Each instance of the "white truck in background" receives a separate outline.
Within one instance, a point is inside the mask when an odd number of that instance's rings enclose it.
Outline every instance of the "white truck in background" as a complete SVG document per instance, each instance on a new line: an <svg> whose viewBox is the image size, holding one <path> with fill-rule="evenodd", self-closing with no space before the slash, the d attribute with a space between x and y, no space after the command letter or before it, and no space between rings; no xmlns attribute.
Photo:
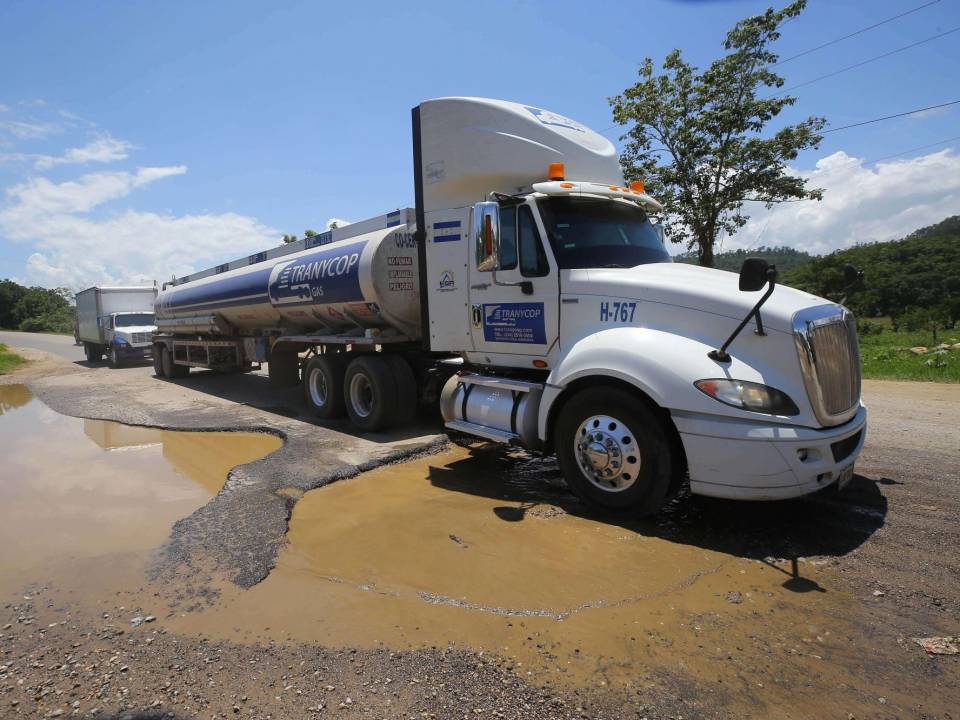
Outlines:
<svg viewBox="0 0 960 720"><path fill-rule="evenodd" d="M321 419L346 415L360 430L375 431L410 422L418 405L439 400L446 431L556 454L567 483L581 498L601 507L644 514L654 513L688 477L692 493L731 498L765 500L794 497L848 481L865 436L866 412L860 401L859 355L853 318L844 306L776 284L776 271L761 260L748 260L738 274L672 263L655 218L662 208L638 182L625 184L615 149L607 139L568 118L533 106L480 98L443 98L422 103L412 111L415 207L392 212L172 281L158 295L154 361L157 376L182 378L194 367L243 372L256 362L267 362L271 379L279 386L301 383L307 405Z"/></svg>
<svg viewBox="0 0 960 720"><path fill-rule="evenodd" d="M98 287L94 286L76 294L76 340L83 344L86 359L90 362L99 362L106 356L112 367L119 367L125 360L150 358L153 350L153 334L156 329L154 322L154 304L158 292L156 287Z"/></svg>

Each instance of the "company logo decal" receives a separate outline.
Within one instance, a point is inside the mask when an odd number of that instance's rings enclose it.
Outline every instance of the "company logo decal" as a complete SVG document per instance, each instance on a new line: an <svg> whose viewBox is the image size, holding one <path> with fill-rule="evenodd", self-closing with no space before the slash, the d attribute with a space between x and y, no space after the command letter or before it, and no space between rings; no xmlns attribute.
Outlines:
<svg viewBox="0 0 960 720"><path fill-rule="evenodd" d="M441 275L437 289L441 292L447 292L456 290L456 284L454 271L446 270Z"/></svg>
<svg viewBox="0 0 960 720"><path fill-rule="evenodd" d="M485 340L491 342L523 343L528 344L546 344L544 309L543 303L507 303L503 304L483 304L483 327Z"/></svg>
<svg viewBox="0 0 960 720"><path fill-rule="evenodd" d="M358 275L360 254L365 243L361 242L339 247L328 247L284 264L277 264L271 273L269 288L270 301L275 305L294 305L298 304L344 302L362 299Z"/></svg>

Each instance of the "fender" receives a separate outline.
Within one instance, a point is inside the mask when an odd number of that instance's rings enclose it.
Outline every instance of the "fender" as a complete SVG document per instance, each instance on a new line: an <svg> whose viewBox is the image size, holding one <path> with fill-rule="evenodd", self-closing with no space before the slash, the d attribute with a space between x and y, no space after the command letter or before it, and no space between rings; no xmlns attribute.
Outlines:
<svg viewBox="0 0 960 720"><path fill-rule="evenodd" d="M562 352L547 380L538 415L538 436L546 441L551 407L571 384L586 377L612 378L627 383L648 396L658 405L673 414L680 413L715 415L754 421L759 418L769 421L816 426L803 389L790 371L798 362L790 344L782 342L769 342L774 338L761 338L742 344L739 350L745 350L747 346L759 346L751 352L737 352L730 363L718 363L707 356L713 345L705 341L651 328L626 326L606 329L586 335ZM789 393L801 409L801 415L788 420L736 409L718 402L696 389L693 384L696 379L728 377L773 385Z"/></svg>

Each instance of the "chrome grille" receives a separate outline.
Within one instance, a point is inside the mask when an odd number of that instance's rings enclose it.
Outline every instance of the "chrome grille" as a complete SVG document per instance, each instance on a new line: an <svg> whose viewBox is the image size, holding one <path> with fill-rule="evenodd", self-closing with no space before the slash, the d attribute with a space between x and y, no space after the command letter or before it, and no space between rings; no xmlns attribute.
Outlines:
<svg viewBox="0 0 960 720"><path fill-rule="evenodd" d="M794 319L795 339L806 389L817 419L824 425L835 425L845 423L857 413L860 395L860 362L855 322L851 312L837 306L826 306L797 313Z"/></svg>
<svg viewBox="0 0 960 720"><path fill-rule="evenodd" d="M152 333L132 333L132 342L135 344L139 344L148 343L152 341Z"/></svg>

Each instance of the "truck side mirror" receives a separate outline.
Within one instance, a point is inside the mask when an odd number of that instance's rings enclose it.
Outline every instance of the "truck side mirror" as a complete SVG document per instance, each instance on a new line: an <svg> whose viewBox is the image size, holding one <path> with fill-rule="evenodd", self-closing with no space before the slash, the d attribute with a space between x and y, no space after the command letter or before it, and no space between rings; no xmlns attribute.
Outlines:
<svg viewBox="0 0 960 720"><path fill-rule="evenodd" d="M743 263L740 271L739 280L739 290L748 292L757 291L763 288L769 280L769 275L770 265L766 260L759 258L748 258Z"/></svg>
<svg viewBox="0 0 960 720"><path fill-rule="evenodd" d="M848 263L844 265L844 282L846 286L850 286L863 279L865 273L852 264Z"/></svg>
<svg viewBox="0 0 960 720"><path fill-rule="evenodd" d="M473 213L473 232L477 269L484 272L493 271L500 269L499 257L500 241L499 206L497 202L481 202L474 205Z"/></svg>

